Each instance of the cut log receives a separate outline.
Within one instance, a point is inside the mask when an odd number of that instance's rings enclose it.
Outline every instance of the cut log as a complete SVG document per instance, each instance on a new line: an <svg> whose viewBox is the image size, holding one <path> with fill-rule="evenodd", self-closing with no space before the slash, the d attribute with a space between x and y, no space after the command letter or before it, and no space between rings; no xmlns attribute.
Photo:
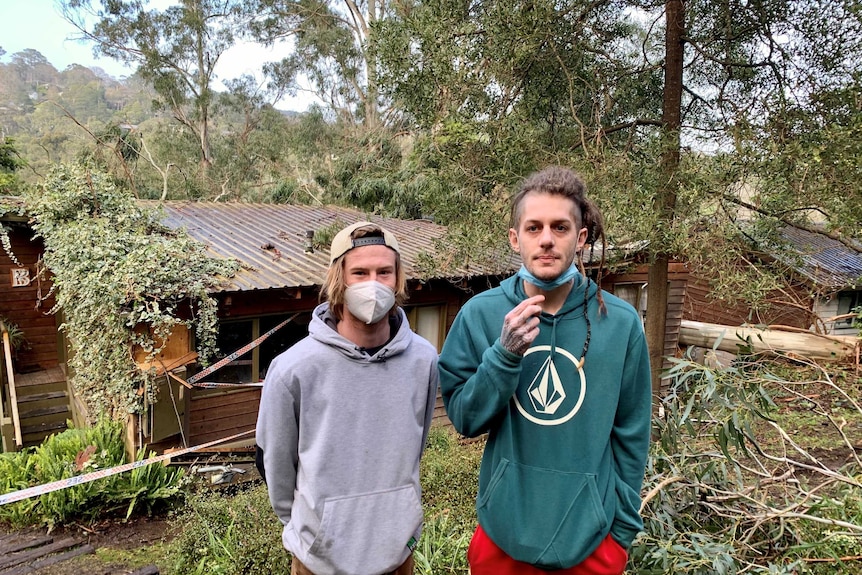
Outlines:
<svg viewBox="0 0 862 575"><path fill-rule="evenodd" d="M856 361L860 339L853 336L841 336L825 335L799 331L786 331L779 329L748 326L731 326L683 320L679 332L679 344L688 345L737 353L741 350L750 350L750 352L781 352L817 360Z"/></svg>

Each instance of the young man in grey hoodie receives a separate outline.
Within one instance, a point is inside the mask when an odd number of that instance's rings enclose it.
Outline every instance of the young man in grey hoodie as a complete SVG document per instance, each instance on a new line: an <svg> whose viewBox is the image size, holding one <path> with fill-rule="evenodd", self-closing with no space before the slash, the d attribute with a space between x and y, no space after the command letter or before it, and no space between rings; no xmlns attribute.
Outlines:
<svg viewBox="0 0 862 575"><path fill-rule="evenodd" d="M438 377L436 348L413 332L400 306L406 298L406 280L396 239L388 230L368 222L359 222L338 232L330 247L330 266L322 294L328 300L313 311L308 336L274 359L265 378L256 430L258 468L267 484L270 501L283 526L282 542L293 557L291 575L408 575L413 573L412 550L419 537L423 519L418 464L427 438L436 399Z"/></svg>

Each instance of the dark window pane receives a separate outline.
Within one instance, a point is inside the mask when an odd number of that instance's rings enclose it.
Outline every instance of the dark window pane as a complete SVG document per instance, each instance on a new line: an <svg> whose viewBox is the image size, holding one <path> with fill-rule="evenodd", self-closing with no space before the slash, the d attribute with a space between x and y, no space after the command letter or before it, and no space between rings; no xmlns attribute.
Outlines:
<svg viewBox="0 0 862 575"><path fill-rule="evenodd" d="M268 337L260 346L259 358L260 376L261 380L265 377L269 364L278 355L306 336L308 332L308 324L310 320L310 313L301 313L290 322ZM260 319L260 331L262 335L282 322L293 314L286 314L277 316L268 316Z"/></svg>
<svg viewBox="0 0 862 575"><path fill-rule="evenodd" d="M241 320L221 323L217 340L218 354L215 361L219 360L236 351L251 342L253 338L252 333L253 320ZM252 373L252 353L249 351L208 376L205 380L213 382L236 383L246 383L251 381Z"/></svg>

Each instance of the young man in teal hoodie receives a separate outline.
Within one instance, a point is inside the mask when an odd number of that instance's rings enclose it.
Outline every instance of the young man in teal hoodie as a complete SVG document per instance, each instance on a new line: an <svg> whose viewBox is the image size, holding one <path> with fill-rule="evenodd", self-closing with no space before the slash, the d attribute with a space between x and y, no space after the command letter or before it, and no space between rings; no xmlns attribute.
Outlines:
<svg viewBox="0 0 862 575"><path fill-rule="evenodd" d="M584 246L605 239L601 215L587 195L580 176L565 168L551 167L528 177L512 200L510 246L522 256L522 270L496 288L473 297L457 315L439 358L440 384L448 416L459 433L472 437L489 434L480 470L477 504L478 525L467 554L472 575L538 575L547 571L567 575L610 575L623 573L632 541L643 525L639 512L640 494L650 437L651 391L648 353L641 318L630 305L602 290L584 272L581 256Z"/></svg>

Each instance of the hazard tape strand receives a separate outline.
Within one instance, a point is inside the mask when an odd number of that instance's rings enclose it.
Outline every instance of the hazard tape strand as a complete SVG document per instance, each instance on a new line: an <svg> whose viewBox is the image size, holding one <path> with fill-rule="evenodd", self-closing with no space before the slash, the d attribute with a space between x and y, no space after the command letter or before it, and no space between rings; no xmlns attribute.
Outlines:
<svg viewBox="0 0 862 575"><path fill-rule="evenodd" d="M203 378L251 350L259 345L270 336L298 316L299 312L291 316L273 328L256 339L223 358L210 366L188 378L187 383L193 384Z"/></svg>
<svg viewBox="0 0 862 575"><path fill-rule="evenodd" d="M44 484L0 495L0 505L11 503L52 492L94 481L103 478L183 455L248 435L255 431L249 430L234 435L187 448L146 459L67 478Z"/></svg>

